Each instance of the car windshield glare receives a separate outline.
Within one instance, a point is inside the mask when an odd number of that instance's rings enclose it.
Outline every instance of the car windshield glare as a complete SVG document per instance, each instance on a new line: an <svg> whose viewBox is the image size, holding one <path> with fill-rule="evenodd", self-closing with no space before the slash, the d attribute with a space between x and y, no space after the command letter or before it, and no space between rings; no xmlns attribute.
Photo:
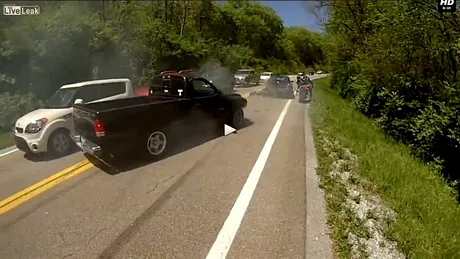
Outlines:
<svg viewBox="0 0 460 259"><path fill-rule="evenodd" d="M52 108L56 109L63 108L68 108L72 107L74 100L74 98L78 89L79 88L63 88L65 89L60 89L51 96L45 103L43 107L46 108Z"/></svg>

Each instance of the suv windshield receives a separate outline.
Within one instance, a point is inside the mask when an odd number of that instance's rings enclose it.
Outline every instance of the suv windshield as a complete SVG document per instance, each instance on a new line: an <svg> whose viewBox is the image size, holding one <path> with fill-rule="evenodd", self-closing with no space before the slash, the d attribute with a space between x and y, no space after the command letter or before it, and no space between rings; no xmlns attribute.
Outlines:
<svg viewBox="0 0 460 259"><path fill-rule="evenodd" d="M51 96L45 103L43 107L44 108L56 109L63 108L70 108L73 104L75 95L78 90L78 88L67 88L65 89L60 89Z"/></svg>

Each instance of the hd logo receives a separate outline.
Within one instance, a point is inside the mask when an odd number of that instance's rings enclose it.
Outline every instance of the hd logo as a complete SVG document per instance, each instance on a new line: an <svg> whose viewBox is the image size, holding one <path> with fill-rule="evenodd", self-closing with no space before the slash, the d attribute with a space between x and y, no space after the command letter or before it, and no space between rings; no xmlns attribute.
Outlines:
<svg viewBox="0 0 460 259"><path fill-rule="evenodd" d="M450 12L451 13L456 11L456 0L438 0L438 11L442 13L446 12Z"/></svg>

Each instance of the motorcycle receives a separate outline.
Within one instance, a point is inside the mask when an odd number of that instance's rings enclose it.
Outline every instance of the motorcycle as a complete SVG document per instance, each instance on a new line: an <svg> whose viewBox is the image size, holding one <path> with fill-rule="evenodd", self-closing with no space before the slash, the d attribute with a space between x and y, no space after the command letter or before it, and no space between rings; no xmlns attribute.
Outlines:
<svg viewBox="0 0 460 259"><path fill-rule="evenodd" d="M310 102L312 97L311 90L312 90L312 86L308 84L307 85L303 85L299 86L298 91L297 89L298 93L299 103Z"/></svg>

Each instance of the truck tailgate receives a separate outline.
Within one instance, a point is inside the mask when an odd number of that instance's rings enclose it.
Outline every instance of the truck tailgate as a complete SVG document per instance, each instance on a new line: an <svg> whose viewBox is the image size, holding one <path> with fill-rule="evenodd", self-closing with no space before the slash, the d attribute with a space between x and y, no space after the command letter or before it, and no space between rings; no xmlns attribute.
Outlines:
<svg viewBox="0 0 460 259"><path fill-rule="evenodd" d="M95 128L95 124L94 120L97 114L79 105L75 105L74 107L73 114L74 125L76 134L81 136L86 139L87 139L96 144L98 144L99 140L97 136L96 135Z"/></svg>

